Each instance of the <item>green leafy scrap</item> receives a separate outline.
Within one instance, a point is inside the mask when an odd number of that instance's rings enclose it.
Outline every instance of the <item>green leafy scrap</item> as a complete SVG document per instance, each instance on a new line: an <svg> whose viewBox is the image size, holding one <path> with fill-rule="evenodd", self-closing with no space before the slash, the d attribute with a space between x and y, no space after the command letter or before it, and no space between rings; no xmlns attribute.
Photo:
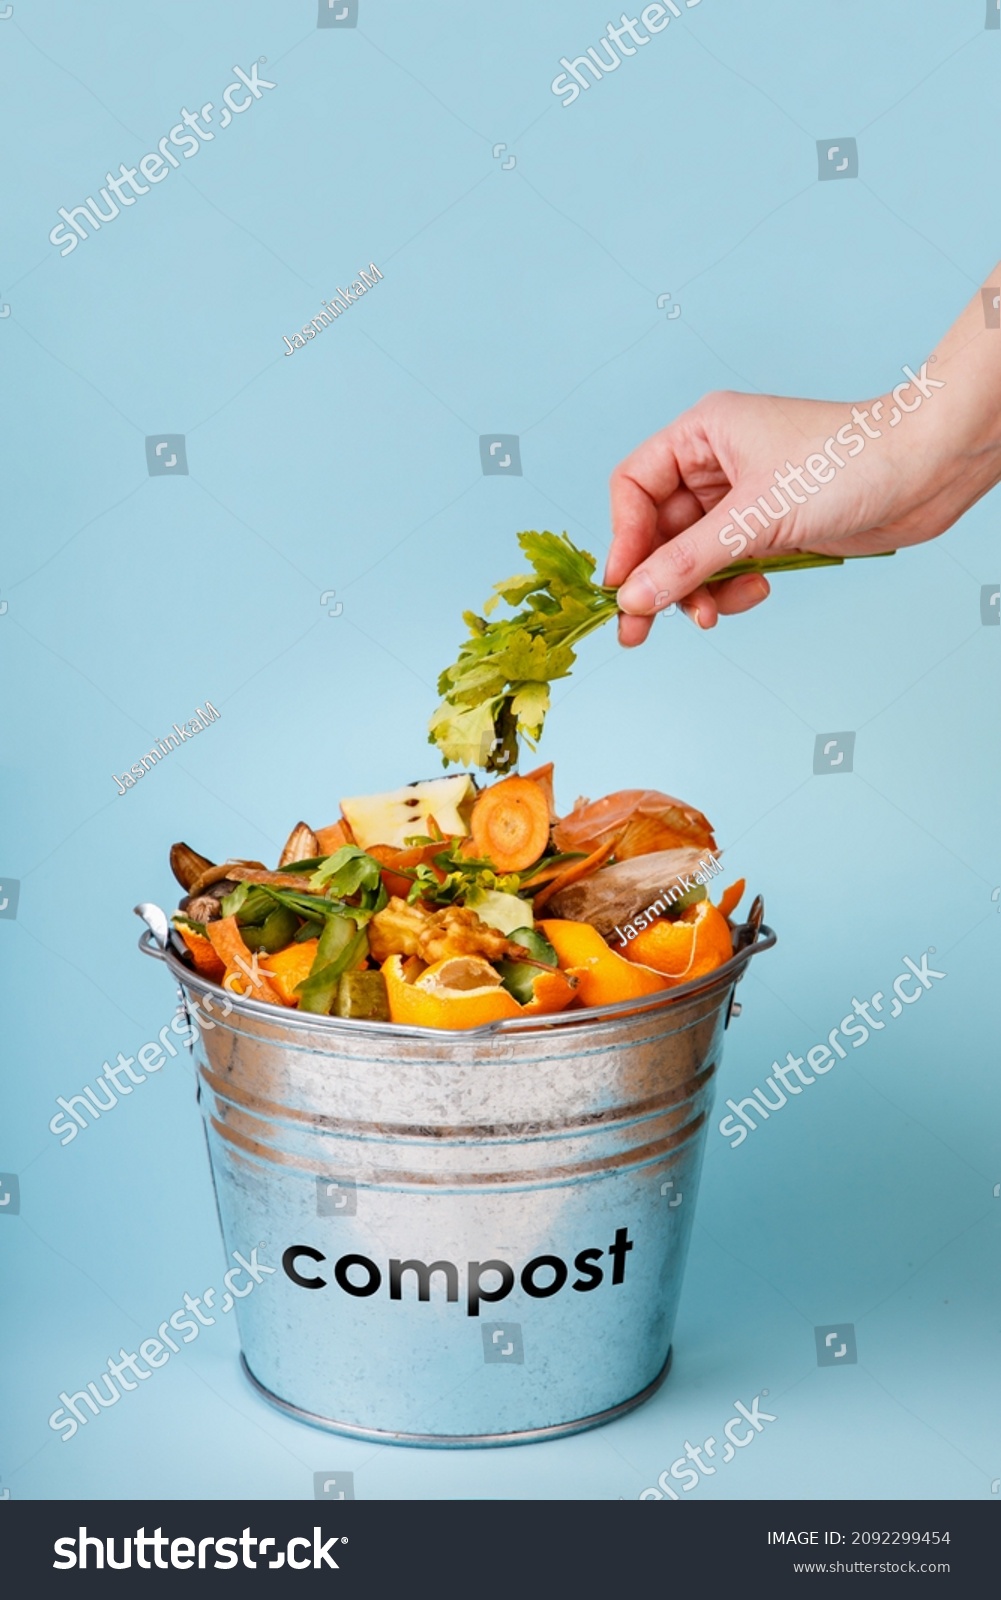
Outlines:
<svg viewBox="0 0 1001 1600"><path fill-rule="evenodd" d="M540 736L550 704L548 685L570 674L579 641L617 614L616 590L594 583L595 559L563 534L529 531L518 534L518 541L533 570L496 583L482 615L463 613L469 635L460 647L457 661L441 673L437 687L442 700L429 721L429 742L438 747L445 766L453 763L503 774L517 766L520 737L534 747ZM841 564L845 558L820 556L811 552L792 552L775 556L732 562L706 581L711 584L747 572L769 572ZM516 609L511 617L491 618L501 601Z"/></svg>
<svg viewBox="0 0 1001 1600"><path fill-rule="evenodd" d="M379 863L358 846L345 845L323 860L321 865L309 876L309 888L315 891L321 890L342 899L365 890L378 890L381 881Z"/></svg>
<svg viewBox="0 0 1001 1600"><path fill-rule="evenodd" d="M469 637L462 643L457 660L440 675L438 689L443 699L430 720L429 742L439 747L445 766L454 763L503 773L517 764L519 737L534 745L540 737L550 704L549 684L568 675L574 664L576 643L616 614L615 590L594 584L595 557L575 546L566 534L528 531L518 534L519 543L534 571L499 582L484 607L485 616L465 613ZM518 609L513 616L487 620L501 601Z"/></svg>

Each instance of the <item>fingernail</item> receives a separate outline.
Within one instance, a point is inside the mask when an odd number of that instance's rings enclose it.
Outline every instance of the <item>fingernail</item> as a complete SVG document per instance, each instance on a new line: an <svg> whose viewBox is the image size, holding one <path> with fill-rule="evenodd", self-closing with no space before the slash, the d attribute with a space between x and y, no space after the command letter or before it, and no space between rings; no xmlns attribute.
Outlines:
<svg viewBox="0 0 1001 1600"><path fill-rule="evenodd" d="M659 594L650 578L646 574L638 573L632 575L618 591L617 602L620 610L630 614L645 615L653 611Z"/></svg>

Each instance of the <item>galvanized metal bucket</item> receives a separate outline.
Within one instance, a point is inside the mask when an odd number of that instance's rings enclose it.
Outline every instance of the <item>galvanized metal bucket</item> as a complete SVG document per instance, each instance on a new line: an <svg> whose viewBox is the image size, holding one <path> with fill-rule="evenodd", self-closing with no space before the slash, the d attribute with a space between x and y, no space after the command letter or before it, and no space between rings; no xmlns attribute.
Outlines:
<svg viewBox="0 0 1001 1600"><path fill-rule="evenodd" d="M756 906L753 921L737 932L735 957L704 979L635 1002L452 1033L284 1012L218 989L145 934L140 947L167 962L187 1008L205 1019L193 1048L225 1250L274 1269L236 1304L246 1374L265 1398L302 1421L376 1442L445 1447L514 1444L567 1434L607 1422L651 1396L666 1375L716 1076L737 983L752 956L776 942Z"/></svg>

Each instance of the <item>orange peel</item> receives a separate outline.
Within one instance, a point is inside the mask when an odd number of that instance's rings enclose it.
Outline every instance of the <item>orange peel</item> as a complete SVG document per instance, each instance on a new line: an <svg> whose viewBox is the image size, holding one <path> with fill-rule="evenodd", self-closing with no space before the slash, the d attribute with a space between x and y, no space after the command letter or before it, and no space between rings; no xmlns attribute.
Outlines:
<svg viewBox="0 0 1001 1600"><path fill-rule="evenodd" d="M583 1007L603 1006L652 994L668 986L668 980L659 972L624 958L613 950L599 932L589 924L567 920L551 919L542 921L537 925L556 951L560 966L568 976L577 979L577 997Z"/></svg>
<svg viewBox="0 0 1001 1600"><path fill-rule="evenodd" d="M661 918L639 931L629 942L626 953L629 960L661 973L670 987L689 982L723 965L732 955L732 938L725 916L707 899L688 908L675 919Z"/></svg>
<svg viewBox="0 0 1001 1600"><path fill-rule="evenodd" d="M505 989L495 968L481 956L451 956L430 965L410 982L403 958L393 954L382 965L392 1022L444 1029L468 1029L511 1018L552 1013L566 1008L577 995L575 979L563 972L541 972L533 985L534 999L524 1007Z"/></svg>
<svg viewBox="0 0 1001 1600"><path fill-rule="evenodd" d="M295 993L296 986L308 977L315 957L319 942L316 938L289 945L278 953L260 959L260 967L277 990L283 1003L290 1006L298 1005L298 997Z"/></svg>

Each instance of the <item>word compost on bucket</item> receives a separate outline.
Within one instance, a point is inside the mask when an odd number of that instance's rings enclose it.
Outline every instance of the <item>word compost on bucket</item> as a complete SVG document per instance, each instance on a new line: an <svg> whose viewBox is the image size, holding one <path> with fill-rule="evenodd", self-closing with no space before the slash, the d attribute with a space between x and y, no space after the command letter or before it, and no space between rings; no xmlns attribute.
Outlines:
<svg viewBox="0 0 1001 1600"><path fill-rule="evenodd" d="M460 1270L456 1263L443 1258L431 1261L393 1258L388 1261L388 1299L402 1302L404 1274L413 1274L417 1301L430 1302L432 1275L441 1275L447 1302L459 1302ZM516 1283L515 1269L507 1262L496 1258L466 1263L466 1304L468 1317L480 1316L480 1302L493 1304L508 1297ZM548 1298L566 1287L570 1270L563 1257L545 1253L530 1260L521 1270L519 1281L522 1291L532 1299ZM334 1281L343 1292L362 1299L378 1293L383 1285L383 1271L367 1256L351 1253L339 1257L333 1268ZM316 1274L307 1277L298 1264L303 1258L319 1265L327 1260L323 1253L307 1245L290 1245L282 1255L282 1266L289 1279L301 1289L318 1290L328 1286L328 1279ZM572 1266L580 1275L569 1287L584 1293L599 1288L605 1277L603 1269L596 1264L606 1252L593 1246L577 1253ZM619 1227L606 1251L612 1263L610 1285L620 1285L625 1281L626 1254L634 1249L626 1228ZM498 1278L499 1282L488 1287L483 1282L483 1278ZM364 1281L350 1278L349 1273L364 1273Z"/></svg>

